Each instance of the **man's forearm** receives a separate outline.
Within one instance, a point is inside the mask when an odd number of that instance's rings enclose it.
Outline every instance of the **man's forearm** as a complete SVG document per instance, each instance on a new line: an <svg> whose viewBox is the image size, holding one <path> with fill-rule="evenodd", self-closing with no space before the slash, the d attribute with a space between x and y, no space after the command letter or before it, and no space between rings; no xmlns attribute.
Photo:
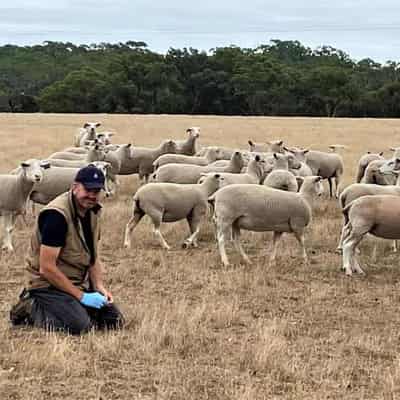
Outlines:
<svg viewBox="0 0 400 400"><path fill-rule="evenodd" d="M94 264L89 268L89 277L91 282L95 289L104 288L103 281L103 268L101 264L97 259Z"/></svg>
<svg viewBox="0 0 400 400"><path fill-rule="evenodd" d="M83 294L81 290L75 286L73 284L59 269L56 265L41 265L40 274L51 283L54 287L71 295L78 300L80 300Z"/></svg>

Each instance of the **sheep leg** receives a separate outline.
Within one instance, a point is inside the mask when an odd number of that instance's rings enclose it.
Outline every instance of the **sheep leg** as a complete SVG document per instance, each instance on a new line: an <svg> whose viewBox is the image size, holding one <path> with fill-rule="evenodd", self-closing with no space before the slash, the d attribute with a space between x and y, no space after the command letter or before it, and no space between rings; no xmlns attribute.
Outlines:
<svg viewBox="0 0 400 400"><path fill-rule="evenodd" d="M338 200L339 196L339 190L341 177L340 176L336 176L335 178L335 182L336 192L335 196Z"/></svg>
<svg viewBox="0 0 400 400"><path fill-rule="evenodd" d="M328 178L329 187L330 197L331 199L333 196L333 187L332 187L333 185L332 178Z"/></svg>
<svg viewBox="0 0 400 400"><path fill-rule="evenodd" d="M355 250L358 245L363 238L363 234L357 235L352 232L344 241L343 246L343 268L348 276L352 275L353 270L357 271L361 270L362 271L358 261L354 262L355 258Z"/></svg>
<svg viewBox="0 0 400 400"><path fill-rule="evenodd" d="M3 244L2 249L4 250L8 250L12 252L14 251L14 249L12 243L12 233L14 229L16 218L17 217L13 214L9 214L4 217L5 225L6 236L3 241Z"/></svg>
<svg viewBox="0 0 400 400"><path fill-rule="evenodd" d="M273 250L269 261L270 265L271 265L275 264L276 260L276 254L278 242L280 239L282 235L282 232L278 232L274 231L273 236Z"/></svg>
<svg viewBox="0 0 400 400"><path fill-rule="evenodd" d="M341 234L338 245L336 250L339 254L340 253L342 252L343 244L344 239L346 235L346 228L344 225L342 228Z"/></svg>
<svg viewBox="0 0 400 400"><path fill-rule="evenodd" d="M229 262L227 256L225 248L225 240L227 236L231 237L231 232L230 232L232 228L228 226L222 226L222 224L217 224L217 238L219 251L222 262L225 266L229 266Z"/></svg>
<svg viewBox="0 0 400 400"><path fill-rule="evenodd" d="M305 264L308 264L309 262L307 254L305 247L304 233L302 232L293 232L297 240L301 247L302 258L303 258Z"/></svg>
<svg viewBox="0 0 400 400"><path fill-rule="evenodd" d="M240 240L240 228L233 226L232 236L233 236L234 245L236 249L240 254L246 264L251 264L251 262L241 245Z"/></svg>
<svg viewBox="0 0 400 400"><path fill-rule="evenodd" d="M148 214L151 218L154 225L154 233L158 238L162 247L167 250L170 250L170 247L166 241L161 233L160 229L161 221L162 223L163 212L162 210L158 210L157 212L152 213L152 215Z"/></svg>
<svg viewBox="0 0 400 400"><path fill-rule="evenodd" d="M395 240L392 241L392 247L391 245L392 249L392 252L397 252L398 250L397 241Z"/></svg>
<svg viewBox="0 0 400 400"><path fill-rule="evenodd" d="M145 214L136 210L134 210L132 217L131 217L126 225L124 239L124 247L126 248L130 248L131 246L131 234L134 229L138 224L142 218Z"/></svg>
<svg viewBox="0 0 400 400"><path fill-rule="evenodd" d="M197 215L195 208L189 215L188 214L187 220L191 234L184 242L182 246L185 248L187 248L191 246L196 247L198 247L197 238L200 228L200 215Z"/></svg>

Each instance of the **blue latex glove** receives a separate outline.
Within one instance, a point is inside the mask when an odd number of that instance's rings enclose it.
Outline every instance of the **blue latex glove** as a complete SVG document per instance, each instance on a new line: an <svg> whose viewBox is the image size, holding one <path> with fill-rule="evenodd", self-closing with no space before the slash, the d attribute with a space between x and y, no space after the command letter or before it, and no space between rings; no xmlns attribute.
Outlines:
<svg viewBox="0 0 400 400"><path fill-rule="evenodd" d="M107 300L105 296L104 296L98 292L93 292L91 293L84 293L80 301L85 306L94 308L98 309L102 308L106 303L107 305Z"/></svg>

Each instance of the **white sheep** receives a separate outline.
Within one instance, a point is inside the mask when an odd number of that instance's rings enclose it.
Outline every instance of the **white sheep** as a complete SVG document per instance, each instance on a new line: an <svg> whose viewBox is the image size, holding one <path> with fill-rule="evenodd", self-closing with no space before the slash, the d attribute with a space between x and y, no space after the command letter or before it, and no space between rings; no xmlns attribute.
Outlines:
<svg viewBox="0 0 400 400"><path fill-rule="evenodd" d="M99 122L86 122L83 126L83 128L79 128L79 129L77 133L74 137L74 146L79 147L84 146L88 140L95 140L96 138L96 128L100 126L102 124Z"/></svg>
<svg viewBox="0 0 400 400"><path fill-rule="evenodd" d="M351 276L353 272L364 273L358 260L356 254L356 249L366 234L371 234L380 238L396 240L400 238L400 197L388 195L375 195L371 196L367 195L359 198L348 204L343 210L344 220L344 227L345 233L343 243L343 262L342 269L344 269L347 275Z"/></svg>
<svg viewBox="0 0 400 400"><path fill-rule="evenodd" d="M131 158L122 161L119 173L121 175L128 175L138 173L141 180L143 179L147 182L149 176L154 170L153 163L160 155L170 153L176 153L176 143L172 140L166 140L161 143L159 147L153 148L135 147L131 149Z"/></svg>
<svg viewBox="0 0 400 400"><path fill-rule="evenodd" d="M289 170L289 161L292 161L291 168L300 168L300 163L291 153L285 154L273 153L275 165L272 171L268 174L263 183L266 186L277 189L286 191L297 192L298 190L298 184L295 176Z"/></svg>
<svg viewBox="0 0 400 400"><path fill-rule="evenodd" d="M198 127L191 127L186 130L187 135L188 133L188 138L185 140L177 140L175 141L176 145L176 153L178 154L182 154L190 156L192 156L196 154L196 142L197 140L200 136L200 128Z"/></svg>
<svg viewBox="0 0 400 400"><path fill-rule="evenodd" d="M169 183L149 183L139 188L133 198L133 209L132 216L126 226L125 233L124 245L127 249L131 247L130 235L145 214L149 215L154 225L154 232L161 242L162 247L169 250L170 248L160 232L160 226L162 222L175 222L183 219L187 219L191 234L184 242L184 247L197 247L197 236L199 232L201 221L206 214L208 206L207 199L212 194L218 189L221 178L219 174L209 174L201 184L184 185Z"/></svg>
<svg viewBox="0 0 400 400"><path fill-rule="evenodd" d="M192 184L197 183L203 173L217 173L221 172L240 173L243 167L243 160L240 152L236 151L232 156L228 166L224 167L215 167L211 164L207 166L203 166L187 164L167 164L160 167L151 176L151 182L164 182L186 184Z"/></svg>
<svg viewBox="0 0 400 400"><path fill-rule="evenodd" d="M207 151L204 157L196 156L189 156L182 154L166 154L162 155L155 160L153 164L155 170L156 170L163 165L171 163L187 164L191 164L204 166L210 164L218 159L219 152L219 148L211 148L207 150Z"/></svg>
<svg viewBox="0 0 400 400"><path fill-rule="evenodd" d="M268 141L265 143L261 143L253 142L252 140L248 140L249 147L249 151L252 152L259 152L263 153L267 152L276 153L284 153L284 144L283 140L278 140Z"/></svg>
<svg viewBox="0 0 400 400"><path fill-rule="evenodd" d="M339 196L339 188L340 183L344 170L344 165L342 157L336 153L330 153L318 151L310 150L306 155L306 161L307 165L311 168L313 175L317 175L323 178L328 180L330 197L333 197L333 180L335 183L336 188L335 193L335 197L338 198Z"/></svg>
<svg viewBox="0 0 400 400"><path fill-rule="evenodd" d="M293 154L300 163L300 168L294 169L290 168L290 172L292 172L295 176L304 177L313 175L313 173L311 169L306 163L306 154L310 151L307 149L302 149L294 147L289 148L285 147L284 146L285 151L289 152L289 153Z"/></svg>
<svg viewBox="0 0 400 400"><path fill-rule="evenodd" d="M52 167L44 172L42 180L34 185L33 189L30 195L30 200L36 203L44 205L47 204L59 195L69 190L75 178L79 168L74 168ZM110 179L108 172L110 168L110 164L103 161L96 161L91 164L102 170L105 176L105 193L108 197L110 193L109 189Z"/></svg>
<svg viewBox="0 0 400 400"><path fill-rule="evenodd" d="M206 153L209 149L213 149L217 148L219 153L219 155L218 159L221 160L230 160L233 154L236 150L235 149L221 146L205 146L207 147L202 147L196 154L196 156L204 157Z"/></svg>
<svg viewBox="0 0 400 400"><path fill-rule="evenodd" d="M29 196L34 186L34 184L41 181L43 177L43 169L49 170L50 166L48 162L35 159L30 159L21 163L19 168L11 174L4 174L0 175L0 187L2 188L0 198L0 216L4 230L2 240L2 249L13 251L12 239L11 235L15 225L16 216L26 214L26 207Z"/></svg>
<svg viewBox="0 0 400 400"><path fill-rule="evenodd" d="M216 224L219 250L222 262L225 266L230 265L225 250L225 241L232 237L236 248L246 263L251 263L240 243L240 229L262 232L274 231L273 242L273 251L270 259L271 263L275 262L278 240L284 232L293 233L301 246L303 258L307 262L307 255L304 244L304 231L311 221L313 198L322 194L323 190L320 177L313 176L304 178L304 182L299 193L287 192L260 185L231 185L217 191L209 200L214 206L214 220Z"/></svg>
<svg viewBox="0 0 400 400"><path fill-rule="evenodd" d="M360 183L365 173L365 171L370 162L377 160L384 160L383 153L384 152L376 153L367 152L367 153L361 156L357 166L356 183Z"/></svg>
<svg viewBox="0 0 400 400"><path fill-rule="evenodd" d="M400 165L400 160L397 159L388 161L380 167L380 173L387 175L390 174L397 176L396 185L382 185L367 183L355 183L350 185L343 190L339 197L339 205L342 212L348 204L363 196L370 195L396 195L400 196L400 179L399 175ZM343 241L345 234L345 230L343 226L337 250L341 253ZM376 259L376 245L374 245L373 258ZM397 246L395 241L393 244L393 250L397 251Z"/></svg>
<svg viewBox="0 0 400 400"><path fill-rule="evenodd" d="M396 181L396 177L392 173L382 172L381 168L386 164L394 167L391 169L399 169L395 166L400 163L400 158L395 158L387 160L381 160L380 159L371 161L367 166L365 170L364 175L360 183L365 183L381 185L394 185Z"/></svg>
<svg viewBox="0 0 400 400"><path fill-rule="evenodd" d="M264 167L265 161L257 154L248 164L245 173L239 173L241 174L233 173L225 173L221 172L220 175L223 179L221 182L220 188L230 185L235 184L260 184L264 177Z"/></svg>

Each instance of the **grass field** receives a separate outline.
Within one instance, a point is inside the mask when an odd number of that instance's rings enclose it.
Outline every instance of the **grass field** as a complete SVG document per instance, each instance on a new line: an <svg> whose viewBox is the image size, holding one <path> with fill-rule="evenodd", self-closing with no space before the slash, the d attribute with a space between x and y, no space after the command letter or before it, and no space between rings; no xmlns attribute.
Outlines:
<svg viewBox="0 0 400 400"><path fill-rule="evenodd" d="M15 254L2 253L0 258L0 399L247 399L396 399L400 397L400 315L398 311L400 303L398 255L389 253L389 243L384 242L379 246L377 263L371 261L371 239L361 247L366 275L348 278L340 271L341 257L335 253L341 226L341 217L336 202L326 197L316 204L313 222L306 237L312 263L308 267L302 264L297 243L290 235L283 238L276 267L267 267L272 235L244 232L242 242L253 263L251 267L240 264L237 254L229 247L228 253L235 266L225 268L221 265L210 224L206 223L200 233L200 249L184 250L180 246L189 231L185 223L164 224L162 230L172 250L168 252L160 249L147 220L143 221L133 233L131 250L122 249L124 227L130 212L131 198L138 185L137 177L123 177L119 197L104 202L102 257L107 272L106 281L127 319L125 330L115 333L93 333L80 337L48 333L39 330L10 328L7 315L24 283L24 258L34 222L31 218L27 227L19 220L14 236ZM348 149L341 152L345 161L345 184L352 183L359 156L367 151L381 151L400 144L400 128L397 120L224 117L200 116L48 115L38 114L26 115L0 114L0 171L6 172L16 167L19 162L32 157L43 158L55 151L71 144L76 129L86 121L101 121L105 130L116 130L115 142L155 146L164 138L184 138L186 127L201 126L201 144L218 144L246 148L247 140L262 141L281 138L288 144L326 150L329 144L337 143L347 145Z"/></svg>

